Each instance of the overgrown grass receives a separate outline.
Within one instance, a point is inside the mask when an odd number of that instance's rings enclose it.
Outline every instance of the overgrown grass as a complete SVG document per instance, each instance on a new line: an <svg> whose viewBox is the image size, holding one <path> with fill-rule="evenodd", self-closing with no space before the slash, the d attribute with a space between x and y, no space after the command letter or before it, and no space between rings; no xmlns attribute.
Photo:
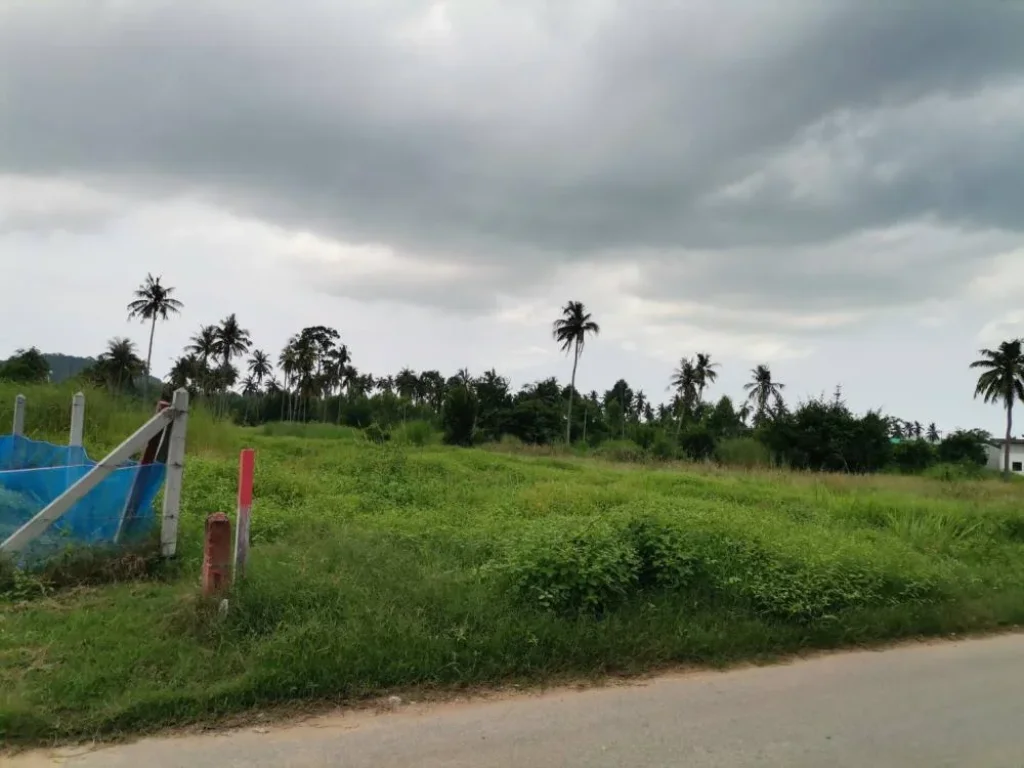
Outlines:
<svg viewBox="0 0 1024 768"><path fill-rule="evenodd" d="M14 401L17 394L24 394L27 400L25 430L26 437L58 443L66 443L69 436L71 403L74 393L83 389L72 382L55 385L26 385L0 381L0 434L9 434L13 420ZM104 389L84 389L86 398L84 440L87 451L94 460L98 460L121 442L153 415L154 410L136 398L112 395ZM226 428L217 422L202 402L193 402L190 407L188 443L191 452L230 451L238 442L238 431Z"/></svg>
<svg viewBox="0 0 1024 768"><path fill-rule="evenodd" d="M192 454L187 467L178 576L0 599L0 734L10 743L98 736L189 722L277 702L350 700L406 687L454 687L635 672L673 663L711 664L911 635L988 629L1024 621L1024 490L1019 485L961 478L855 477L665 465L646 467L582 459L565 452L539 455L415 445L395 438L381 444L331 435L278 436L211 423L209 446ZM233 594L227 618L196 597L203 520L210 511L234 509L238 446L246 443L258 450L250 576Z"/></svg>

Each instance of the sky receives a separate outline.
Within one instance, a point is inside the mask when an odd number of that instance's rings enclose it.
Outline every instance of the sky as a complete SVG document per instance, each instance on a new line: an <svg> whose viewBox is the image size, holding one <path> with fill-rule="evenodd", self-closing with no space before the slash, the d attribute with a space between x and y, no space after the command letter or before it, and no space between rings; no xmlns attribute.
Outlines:
<svg viewBox="0 0 1024 768"><path fill-rule="evenodd" d="M1002 412L972 399L977 350L1024 332L1024 6L1009 0L876 2L860 0L516 0L345 0L95 0L5 0L0 7L0 259L6 296L0 309L0 357L31 344L49 352L95 356L112 336L131 336L144 352L148 329L125 318L125 304L148 272L160 276L186 305L181 316L157 327L152 372L163 376L195 330L234 311L259 347L275 353L304 325L338 327L359 371L497 369L518 386L554 374L567 381L571 365L551 338L551 323L567 299L584 301L603 331L586 345L578 387L605 391L621 376L659 402L681 357L709 351L722 368L711 394L739 397L754 365L768 363L792 402L842 388L852 409L879 408L910 421L1002 432Z"/></svg>

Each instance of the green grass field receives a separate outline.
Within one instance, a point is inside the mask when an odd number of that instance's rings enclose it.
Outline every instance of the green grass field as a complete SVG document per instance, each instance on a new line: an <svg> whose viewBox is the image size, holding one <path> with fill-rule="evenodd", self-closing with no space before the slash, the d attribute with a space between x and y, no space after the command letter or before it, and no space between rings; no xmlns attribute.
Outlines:
<svg viewBox="0 0 1024 768"><path fill-rule="evenodd" d="M326 427L244 430L217 423L200 412L194 417L186 475L179 564L146 580L0 596L0 736L10 744L113 735L196 721L278 703L349 701L393 690L497 685L638 672L678 663L716 664L915 635L987 630L1024 621L1024 488L1014 483L728 471L707 467L639 467L585 459L399 443L372 446L353 430ZM223 620L197 597L203 519L212 511L234 511L238 448L257 448L252 567ZM86 443L96 457L144 418L142 413L91 394ZM70 392L31 392L29 427L37 436L65 439ZM9 419L11 392L0 386L0 420Z"/></svg>

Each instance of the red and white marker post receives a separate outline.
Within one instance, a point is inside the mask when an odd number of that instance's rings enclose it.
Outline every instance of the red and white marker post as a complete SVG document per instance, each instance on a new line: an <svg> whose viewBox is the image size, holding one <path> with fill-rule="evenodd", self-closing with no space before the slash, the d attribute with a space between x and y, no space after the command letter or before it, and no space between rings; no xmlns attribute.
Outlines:
<svg viewBox="0 0 1024 768"><path fill-rule="evenodd" d="M237 510L237 518L235 530L234 555L234 577L237 582L244 574L248 555L250 540L250 527L253 491L253 482L255 453L252 448L242 450L240 456Z"/></svg>

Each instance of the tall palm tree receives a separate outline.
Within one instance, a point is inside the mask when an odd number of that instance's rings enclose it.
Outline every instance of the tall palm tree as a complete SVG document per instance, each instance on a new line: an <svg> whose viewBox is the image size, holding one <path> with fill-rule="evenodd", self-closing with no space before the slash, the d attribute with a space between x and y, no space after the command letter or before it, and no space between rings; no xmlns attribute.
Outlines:
<svg viewBox="0 0 1024 768"><path fill-rule="evenodd" d="M406 367L401 369L395 378L395 385L399 395L410 400L416 400L419 390L419 378L413 369Z"/></svg>
<svg viewBox="0 0 1024 768"><path fill-rule="evenodd" d="M670 386L677 393L674 402L674 410L677 416L677 437L680 433L684 415L691 410L695 402L699 399L698 390L700 386L696 367L691 359L683 357L680 361L679 366L673 371L673 375L670 381Z"/></svg>
<svg viewBox="0 0 1024 768"><path fill-rule="evenodd" d="M755 405L755 422L759 423L764 420L769 407L769 402L781 400L784 384L774 381L768 365L762 364L751 370L752 376L752 381L743 386L748 393L747 401Z"/></svg>
<svg viewBox="0 0 1024 768"><path fill-rule="evenodd" d="M296 349L297 337L292 337L288 342L279 355L278 362L284 377L284 384L286 419L294 421L294 403L291 396L291 389L295 381L298 368L298 355Z"/></svg>
<svg viewBox="0 0 1024 768"><path fill-rule="evenodd" d="M252 352L247 364L247 369L249 374L253 379L258 387L262 385L263 381L272 375L273 369L273 365L267 353L259 349L252 350Z"/></svg>
<svg viewBox="0 0 1024 768"><path fill-rule="evenodd" d="M190 342L186 348L187 351L198 356L200 360L204 365L208 364L210 359L216 356L218 343L217 336L217 327L213 325L200 326L200 330L190 338Z"/></svg>
<svg viewBox="0 0 1024 768"><path fill-rule="evenodd" d="M940 441L941 437L941 433L934 422L933 422L928 425L926 436L927 440L932 443L936 443Z"/></svg>
<svg viewBox="0 0 1024 768"><path fill-rule="evenodd" d="M107 350L99 356L97 368L110 386L120 393L124 385L130 385L138 376L142 375L145 369L145 363L136 355L134 342L127 338L113 338L108 343Z"/></svg>
<svg viewBox="0 0 1024 768"><path fill-rule="evenodd" d="M197 394L200 386L204 379L204 369L200 360L195 354L188 354L177 359L167 377L168 382L173 389L186 388L192 396Z"/></svg>
<svg viewBox="0 0 1024 768"><path fill-rule="evenodd" d="M1021 338L1002 342L997 350L985 349L979 350L982 357L969 365L973 369L984 369L978 379L974 396L982 396L986 403L998 402L1006 409L1006 428L1004 448L1004 476L1009 477L1010 469L1010 443L1012 435L1013 407L1016 400L1024 400L1024 352Z"/></svg>
<svg viewBox="0 0 1024 768"><path fill-rule="evenodd" d="M599 335L600 327L592 318L582 302L569 300L563 308L561 317L555 320L552 327L553 338L561 345L561 350L567 354L573 353L573 364L567 410L566 433L566 444L571 444L571 418L575 387L575 381L579 360L585 345L587 334Z"/></svg>
<svg viewBox="0 0 1024 768"><path fill-rule="evenodd" d="M716 368L720 367L718 363L711 362L711 353L697 353L694 371L696 378L698 402L702 401L704 389L717 380L717 373Z"/></svg>
<svg viewBox="0 0 1024 768"><path fill-rule="evenodd" d="M220 325L216 329L216 350L224 366L229 366L233 357L245 354L251 348L251 341L249 331L239 326L235 312L231 314L222 320Z"/></svg>
<svg viewBox="0 0 1024 768"><path fill-rule="evenodd" d="M161 285L161 277L154 277L147 273L146 279L134 292L134 299L127 306L129 320L138 319L151 324L147 356L145 363L144 397L148 397L149 379L151 372L151 362L156 323L158 319L166 321L170 315L179 314L184 305L172 296L176 288Z"/></svg>

